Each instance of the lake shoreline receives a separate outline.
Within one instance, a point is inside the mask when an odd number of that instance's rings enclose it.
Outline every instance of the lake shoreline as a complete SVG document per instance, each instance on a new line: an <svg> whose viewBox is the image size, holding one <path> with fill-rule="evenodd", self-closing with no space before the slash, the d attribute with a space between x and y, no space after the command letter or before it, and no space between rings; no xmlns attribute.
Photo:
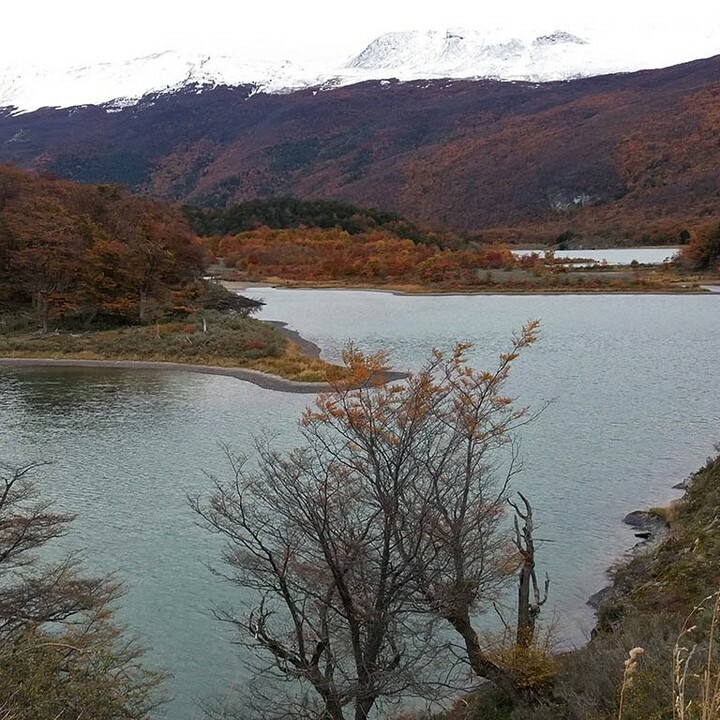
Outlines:
<svg viewBox="0 0 720 720"><path fill-rule="evenodd" d="M330 384L325 382L306 382L290 380L256 370L246 368L157 361L80 359L76 358L7 358L0 358L0 367L58 367L120 369L174 371L227 376L251 383L265 389L282 392L312 394L322 392L331 389Z"/></svg>
<svg viewBox="0 0 720 720"><path fill-rule="evenodd" d="M645 288L632 291L625 288L615 291L608 289L583 289L577 286L563 290L535 290L531 289L519 290L512 289L504 290L455 289L431 290L400 285L330 284L289 281L270 282L261 280L256 282L246 281L220 280L221 284L230 291L240 293L251 289L316 290L345 292L350 291L361 291L411 297L490 296L567 296L572 295L595 296L601 295L614 296L658 295L668 296L683 295L697 295L704 296L718 292L708 289L715 286L710 284L694 288L662 289L654 290Z"/></svg>
<svg viewBox="0 0 720 720"><path fill-rule="evenodd" d="M149 357L143 358L141 353L117 353L94 348L79 348L57 353L55 349L15 348L5 348L6 352L16 354L0 355L0 367L62 367L128 369L176 371L228 376L274 391L311 394L330 390L331 386L325 379L333 365L321 359L321 347L303 337L296 331L287 327L284 321L258 321L271 328L287 342L288 351L293 358L304 358L316 365L322 366L323 372L314 374L317 379L295 379L273 371L274 367L262 368L237 364L238 358L224 356L200 358L202 362L185 361L182 354L169 354L154 351ZM388 379L400 378L401 373L388 373ZM270 356L262 356L261 360Z"/></svg>

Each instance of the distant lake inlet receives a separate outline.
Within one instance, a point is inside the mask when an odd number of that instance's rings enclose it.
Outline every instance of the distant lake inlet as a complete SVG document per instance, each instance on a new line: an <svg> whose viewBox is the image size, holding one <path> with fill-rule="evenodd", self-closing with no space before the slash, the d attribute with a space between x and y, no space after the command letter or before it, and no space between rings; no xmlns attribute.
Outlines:
<svg viewBox="0 0 720 720"><path fill-rule="evenodd" d="M679 252L680 248L676 247L648 248L624 248L592 249L562 250L554 251L554 257L559 260L565 259L567 260L579 258L586 259L598 264L606 263L610 265L629 265L634 261L640 264L653 264L658 265L671 260ZM514 255L521 256L537 253L543 255L544 249L538 250L513 250Z"/></svg>

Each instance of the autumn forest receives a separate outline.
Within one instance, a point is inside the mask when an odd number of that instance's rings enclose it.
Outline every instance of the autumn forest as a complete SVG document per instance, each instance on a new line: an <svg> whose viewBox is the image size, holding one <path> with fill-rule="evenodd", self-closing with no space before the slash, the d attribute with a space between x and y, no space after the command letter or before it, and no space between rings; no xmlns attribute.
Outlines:
<svg viewBox="0 0 720 720"><path fill-rule="evenodd" d="M33 176L5 167L0 170L0 263L2 302L34 303L43 329L47 331L52 322L75 315L89 321L111 317L121 321L146 321L159 301L168 299L171 291L180 291L202 274L205 252L190 232L181 213L167 205L138 197L112 186L87 186Z"/></svg>
<svg viewBox="0 0 720 720"><path fill-rule="evenodd" d="M274 281L361 285L392 285L412 289L491 289L498 291L629 289L651 288L687 282L690 271L712 271L718 260L718 231L714 222L688 235L679 268L641 272L576 271L553 262L552 250L518 257L505 246L480 241L472 236L422 227L395 215L335 202L284 200L253 201L221 209L185 208L135 195L113 185L84 185L31 174L5 165L0 168L0 302L7 306L32 305L44 333L59 325L84 327L152 322L162 315L192 313L204 292L200 279L211 269L227 278L251 282Z"/></svg>

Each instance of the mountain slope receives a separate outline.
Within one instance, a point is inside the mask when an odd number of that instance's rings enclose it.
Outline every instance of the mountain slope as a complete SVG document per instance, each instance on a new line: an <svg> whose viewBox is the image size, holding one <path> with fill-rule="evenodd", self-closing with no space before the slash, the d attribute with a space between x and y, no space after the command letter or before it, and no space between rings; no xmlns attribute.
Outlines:
<svg viewBox="0 0 720 720"><path fill-rule="evenodd" d="M717 191L720 162L720 56L660 70L541 84L476 81L371 82L325 90L310 89L283 95L258 94L253 87L218 87L199 94L192 88L144 98L141 103L109 113L97 107L42 111L0 118L0 159L78 180L118 182L159 196L188 202L218 204L250 198L289 196L337 199L399 212L412 220L470 231L513 226L550 234L567 229L591 234L671 236L681 228L720 213L720 198Z"/></svg>

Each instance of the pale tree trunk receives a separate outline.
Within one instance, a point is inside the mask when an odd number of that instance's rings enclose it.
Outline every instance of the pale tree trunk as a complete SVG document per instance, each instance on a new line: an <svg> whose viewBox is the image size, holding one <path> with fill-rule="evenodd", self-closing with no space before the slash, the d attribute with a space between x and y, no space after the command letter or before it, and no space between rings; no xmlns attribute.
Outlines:
<svg viewBox="0 0 720 720"><path fill-rule="evenodd" d="M147 294L146 290L142 289L139 292L139 319L141 323L145 321L147 313Z"/></svg>
<svg viewBox="0 0 720 720"><path fill-rule="evenodd" d="M514 524L515 528L515 544L521 558L518 585L517 630L516 641L517 646L521 648L529 648L534 640L536 621L542 607L548 598L549 579L546 575L543 594L540 593L535 570L535 554L533 518L531 505L522 493L518 492L525 508L523 512L519 506L509 501L515 512ZM519 520L523 523L521 529ZM533 596L531 601L531 590Z"/></svg>
<svg viewBox="0 0 720 720"><path fill-rule="evenodd" d="M47 293L42 291L37 291L35 297L35 304L42 327L43 333L48 333L49 329L48 306L48 300Z"/></svg>

